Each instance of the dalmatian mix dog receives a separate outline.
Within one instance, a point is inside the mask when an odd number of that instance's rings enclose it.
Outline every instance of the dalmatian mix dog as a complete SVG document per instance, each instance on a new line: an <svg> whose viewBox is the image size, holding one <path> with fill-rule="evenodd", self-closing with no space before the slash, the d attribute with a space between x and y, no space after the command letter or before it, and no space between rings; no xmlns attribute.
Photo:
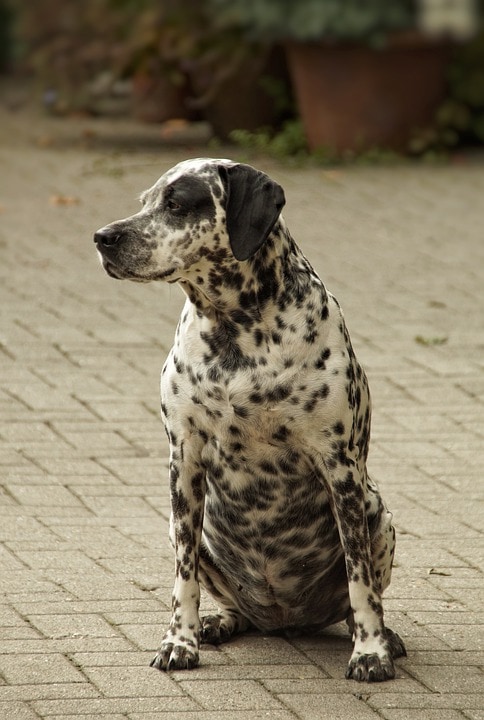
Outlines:
<svg viewBox="0 0 484 720"><path fill-rule="evenodd" d="M194 159L177 164L141 196L142 209L132 216L112 223L96 232L94 239L106 272L114 278L145 282L162 280L180 285L187 297L173 345L162 372L162 414L170 443L171 539L177 557L172 618L152 665L162 670L193 668L199 663L199 643L220 643L251 627L266 632L288 629L317 630L346 619L355 643L345 677L361 681L381 681L395 677L394 659L406 653L400 637L384 625L382 593L390 581L395 539L392 518L366 468L370 428L370 401L366 377L355 356L338 302L328 291L291 236L280 212L285 202L283 189L266 175L245 164L216 159ZM199 619L200 581L219 605L219 613Z"/></svg>

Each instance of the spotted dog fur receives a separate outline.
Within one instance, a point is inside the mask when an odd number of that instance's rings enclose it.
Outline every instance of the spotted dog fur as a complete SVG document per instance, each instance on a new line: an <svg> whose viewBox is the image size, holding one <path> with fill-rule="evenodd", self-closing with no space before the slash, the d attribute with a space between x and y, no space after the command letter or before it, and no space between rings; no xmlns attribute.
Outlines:
<svg viewBox="0 0 484 720"><path fill-rule="evenodd" d="M282 187L250 166L223 160L199 159L179 163L142 195L142 209L135 215L108 225L94 235L104 269L114 278L146 281L163 280L180 285L188 297L162 374L162 414L170 443L171 541L177 555L172 618L152 665L163 670L191 668L199 663L199 642L220 643L249 628L271 631L287 628L319 629L347 619L355 644L345 677L378 682L395 677L394 659L406 653L401 639L384 625L381 595L390 582L395 540L392 518L366 468L370 428L370 401L366 377L354 354L341 310L289 233L281 212L285 199ZM219 604L219 613L199 619L200 581Z"/></svg>

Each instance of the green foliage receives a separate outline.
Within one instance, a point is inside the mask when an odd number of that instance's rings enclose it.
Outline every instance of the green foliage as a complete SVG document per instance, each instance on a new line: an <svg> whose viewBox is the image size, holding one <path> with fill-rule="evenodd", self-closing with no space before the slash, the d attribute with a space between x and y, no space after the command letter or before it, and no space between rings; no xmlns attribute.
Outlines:
<svg viewBox="0 0 484 720"><path fill-rule="evenodd" d="M481 31L474 41L463 47L458 53L450 69L449 86L449 101L440 111L441 115L440 120L443 125L454 128L459 133L466 132L484 143L484 32Z"/></svg>
<svg viewBox="0 0 484 720"><path fill-rule="evenodd" d="M310 157L302 125L299 120L289 120L284 123L280 132L275 132L269 128L262 128L253 133L246 130L237 129L230 132L230 140L242 148L254 154L265 154L280 160L305 161Z"/></svg>
<svg viewBox="0 0 484 720"><path fill-rule="evenodd" d="M434 124L430 127L419 131L412 140L409 147L410 151L416 154L447 150L466 144L484 144L484 29L475 38L457 49L449 68L447 97L436 113Z"/></svg>
<svg viewBox="0 0 484 720"><path fill-rule="evenodd" d="M249 37L262 41L293 40L313 40L323 38L338 40L363 40L376 44L382 41L388 32L404 30L414 26L416 17L415 0L233 0L208 0L221 24L228 26L234 26L244 29Z"/></svg>
<svg viewBox="0 0 484 720"><path fill-rule="evenodd" d="M285 121L279 132L269 128L262 128L255 132L237 129L230 133L230 140L239 147L246 151L249 156L267 155L279 161L291 164L304 165L332 166L353 164L358 165L389 165L403 161L403 157L392 151L379 148L373 148L360 153L349 150L343 153L337 153L330 148L322 147L314 152L309 152L302 123L299 119Z"/></svg>

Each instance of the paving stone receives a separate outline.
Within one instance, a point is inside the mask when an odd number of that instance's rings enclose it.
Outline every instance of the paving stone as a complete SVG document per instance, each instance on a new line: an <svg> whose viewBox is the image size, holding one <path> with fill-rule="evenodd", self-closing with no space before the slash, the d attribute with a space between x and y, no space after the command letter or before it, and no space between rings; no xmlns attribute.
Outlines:
<svg viewBox="0 0 484 720"><path fill-rule="evenodd" d="M38 716L26 703L18 701L20 702L0 702L0 716L6 720L38 720Z"/></svg>
<svg viewBox="0 0 484 720"><path fill-rule="evenodd" d="M125 720L126 716L125 714L117 713L104 713L99 716L102 720ZM62 714L60 715L56 715L56 720L76 720L80 717L77 713L74 715L68 715ZM142 715L145 716L145 714Z"/></svg>
<svg viewBox="0 0 484 720"><path fill-rule="evenodd" d="M179 684L173 681L169 674L160 672L146 665L140 666L132 665L128 667L83 667L83 672L104 697L150 697L181 696L183 693Z"/></svg>
<svg viewBox="0 0 484 720"><path fill-rule="evenodd" d="M472 665L462 666L433 666L425 666L413 667L411 671L412 675L421 683L433 692L448 693L463 693L467 694L478 693L482 694L484 686L484 675L481 669Z"/></svg>
<svg viewBox="0 0 484 720"><path fill-rule="evenodd" d="M23 570L24 566L15 556L15 554L11 551L10 547L0 546L0 568L3 570Z"/></svg>
<svg viewBox="0 0 484 720"><path fill-rule="evenodd" d="M460 711L454 710L444 710L446 709L432 710L426 709L424 710L412 709L411 720L462 720L463 716ZM401 710L397 709L392 709L390 710L381 710L382 716L388 720L408 720L409 716L408 709Z"/></svg>
<svg viewBox="0 0 484 720"><path fill-rule="evenodd" d="M435 624L428 627L438 637L442 638L442 640L454 650L458 651L467 650L475 650L479 651L483 649L484 645L484 630L482 625L475 627L467 624L461 625L439 625Z"/></svg>
<svg viewBox="0 0 484 720"><path fill-rule="evenodd" d="M8 483L6 486L9 492L15 497L17 501L25 505L46 506L50 507L55 506L63 507L68 506L73 506L82 507L80 501L66 488L60 485L44 486L21 486Z"/></svg>
<svg viewBox="0 0 484 720"><path fill-rule="evenodd" d="M13 656L0 655L0 672L9 684L24 684L58 682L85 682L83 675L62 655L58 653L40 654L32 656L26 654Z"/></svg>
<svg viewBox="0 0 484 720"><path fill-rule="evenodd" d="M430 693L399 696L389 693L371 695L368 699L369 704L376 709L384 711L388 709L407 709L407 712L416 710L447 710L451 709L460 710L481 710L484 706L484 693Z"/></svg>
<svg viewBox="0 0 484 720"><path fill-rule="evenodd" d="M209 683L188 680L179 682L180 687L204 709L229 712L235 710L283 709L280 703L255 680L240 680L214 680Z"/></svg>
<svg viewBox="0 0 484 720"><path fill-rule="evenodd" d="M44 574L78 599L85 600L100 600L115 599L124 600L142 598L144 593L127 580L120 577L112 577L100 569L95 569L94 563L87 573L83 568L79 568L77 572L75 570L45 569Z"/></svg>
<svg viewBox="0 0 484 720"><path fill-rule="evenodd" d="M94 614L81 613L69 613L71 614L41 615L27 615L29 622L44 635L51 638L76 637L100 637L105 638L118 637L116 631L108 622L98 615Z"/></svg>
<svg viewBox="0 0 484 720"><path fill-rule="evenodd" d="M335 695L311 694L282 694L278 696L286 705L297 713L297 717L303 720L376 720L381 716L376 712L367 706L365 702L352 695L334 694Z"/></svg>
<svg viewBox="0 0 484 720"><path fill-rule="evenodd" d="M412 667L420 665L430 666L435 665L443 668L444 672L446 671L446 666L461 665L469 667L474 666L484 666L484 651L477 651L471 650L455 652L449 648L447 651L430 651L426 650L418 651L414 650L412 653Z"/></svg>
<svg viewBox="0 0 484 720"><path fill-rule="evenodd" d="M307 658L283 638L264 636L252 636L248 635L243 638L234 638L234 641L228 644L224 648L224 652L227 657L231 658L239 664L243 665L248 664L291 664L295 666L307 663Z"/></svg>
<svg viewBox="0 0 484 720"><path fill-rule="evenodd" d="M249 711L245 710L239 711L226 710L222 711L206 711L200 710L183 712L183 711L177 712L176 720L264 720L265 717L271 720L294 720L298 717L288 710L272 709L265 711ZM128 713L127 717L131 720L158 720L161 713L135 713Z"/></svg>
<svg viewBox="0 0 484 720"><path fill-rule="evenodd" d="M101 717L106 714L114 714L118 713L125 715L134 712L144 715L146 713L167 713L177 713L183 711L196 712L200 706L190 698L182 696L159 695L151 697L94 698L90 699L41 700L30 703L41 718L62 715L62 714L93 718Z"/></svg>
<svg viewBox="0 0 484 720"><path fill-rule="evenodd" d="M91 651L96 653L107 652L132 652L135 646L121 635L105 637L80 636L75 634L56 638L46 638L32 628L30 635L22 637L20 632L14 639L2 639L2 650L7 654L29 653L38 654L49 652L56 652L69 657L76 652Z"/></svg>
<svg viewBox="0 0 484 720"><path fill-rule="evenodd" d="M122 517L127 516L131 518L135 517L144 518L157 518L157 515L153 508L142 498L138 497L123 497L113 496L109 497L97 496L94 497L84 496L84 501L87 506L100 517Z"/></svg>
<svg viewBox="0 0 484 720"><path fill-rule="evenodd" d="M76 567L85 571L96 568L95 563L82 552L73 550L66 549L64 550L17 551L17 556L33 569L48 569L63 568L67 566Z"/></svg>
<svg viewBox="0 0 484 720"><path fill-rule="evenodd" d="M295 669L293 665L271 664L253 664L244 666L243 671L238 663L230 664L224 649L207 646L202 650L202 661L199 667L190 672L190 679L199 680L239 680L243 672L244 679L259 680L268 689L272 692L272 683L283 683L286 688L294 681L295 683L311 680L317 683L327 678L327 674L313 664L299 665ZM183 671L175 671L172 675L175 680L186 680L187 674Z"/></svg>
<svg viewBox="0 0 484 720"><path fill-rule="evenodd" d="M0 524L0 541L8 541L20 539L35 540L39 542L44 540L49 541L53 539L53 533L42 524L32 517L28 517L24 508L19 513L18 509L13 517L2 517L2 521Z"/></svg>
<svg viewBox="0 0 484 720"><path fill-rule="evenodd" d="M104 713L99 716L102 720L125 720L126 716L125 714L117 713ZM80 717L77 713L74 715L67 715L63 714L59 715L56 715L56 720L76 720Z"/></svg>
<svg viewBox="0 0 484 720"><path fill-rule="evenodd" d="M107 667L113 668L119 666L127 668L135 666L142 666L147 665L147 658L146 653L129 650L118 651L114 650L104 651L100 650L97 652L74 652L70 654L70 658L77 666L82 668Z"/></svg>
<svg viewBox="0 0 484 720"><path fill-rule="evenodd" d="M340 673L339 679L329 679L325 677L317 678L296 678L294 671L292 678L278 679L265 679L262 684L273 694L277 696L284 694L300 694L331 695L337 694L346 695L352 691L355 696L366 694L362 689L361 693L353 689L353 685L344 679L344 674ZM397 669L395 682L389 683L381 683L373 685L370 692L384 693L388 692L405 694L422 692L422 684L404 673L401 669Z"/></svg>
<svg viewBox="0 0 484 720"><path fill-rule="evenodd" d="M167 609L164 613L160 613L158 622L151 624L144 624L142 618L136 623L131 625L125 624L118 626L118 630L137 647L153 654L160 644L165 628L169 625L170 613Z"/></svg>
<svg viewBox="0 0 484 720"><path fill-rule="evenodd" d="M474 710L470 709L466 709L464 712L464 716L470 720L483 720L484 718L484 708Z"/></svg>
<svg viewBox="0 0 484 720"><path fill-rule="evenodd" d="M87 682L58 682L52 680L48 682L33 684L22 684L4 685L0 686L0 702L8 702L16 700L28 702L47 699L63 699L68 700L74 698L79 700L87 698L94 698L99 697L99 692L95 687Z"/></svg>
<svg viewBox="0 0 484 720"><path fill-rule="evenodd" d="M84 552L90 557L95 559L113 557L125 557L128 555L132 557L137 557L137 562L142 564L145 551L141 545L121 534L117 529L110 527L79 527L69 526L59 527L56 527L56 533L70 543L82 547ZM131 560L134 565L135 560Z"/></svg>
<svg viewBox="0 0 484 720"><path fill-rule="evenodd" d="M94 461L88 458L72 459L73 453L72 448L67 451L68 457L61 459L48 457L41 457L39 452L35 457L38 464L45 472L54 477L72 475L98 475L102 473L100 466Z"/></svg>
<svg viewBox="0 0 484 720"><path fill-rule="evenodd" d="M444 611L434 612L420 612L413 610L407 612L408 617L421 625L441 625L445 624L455 625L468 624L484 626L484 613L475 611L472 614L463 610L455 612L448 609Z"/></svg>

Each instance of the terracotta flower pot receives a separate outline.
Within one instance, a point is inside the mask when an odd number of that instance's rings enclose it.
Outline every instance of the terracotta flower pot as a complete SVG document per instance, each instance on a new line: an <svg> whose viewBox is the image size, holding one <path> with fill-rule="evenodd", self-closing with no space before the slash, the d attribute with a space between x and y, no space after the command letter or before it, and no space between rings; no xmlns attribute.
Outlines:
<svg viewBox="0 0 484 720"><path fill-rule="evenodd" d="M185 101L186 97L186 90L184 86L176 86L160 72L153 74L139 72L133 77L132 88L132 111L133 117L144 122L159 123L174 119L187 118L188 112Z"/></svg>
<svg viewBox="0 0 484 720"><path fill-rule="evenodd" d="M196 97L192 106L202 111L204 116L210 123L217 137L226 141L232 130L243 129L254 131L263 126L271 126L277 123L280 113L273 98L260 80L270 78L278 83L289 85L289 79L285 54L280 47L270 51L254 49L254 53L245 55L239 63L232 66L226 62L226 66L217 64L213 67L205 67L202 62L198 67L195 63L191 71L190 78Z"/></svg>
<svg viewBox="0 0 484 720"><path fill-rule="evenodd" d="M380 50L352 44L292 43L287 45L288 61L301 116L310 149L325 147L338 152L350 149L362 150L374 147L401 149L405 147L413 129L429 124L437 107L444 97L446 85L446 69L449 56L449 46L413 37L399 38Z"/></svg>

